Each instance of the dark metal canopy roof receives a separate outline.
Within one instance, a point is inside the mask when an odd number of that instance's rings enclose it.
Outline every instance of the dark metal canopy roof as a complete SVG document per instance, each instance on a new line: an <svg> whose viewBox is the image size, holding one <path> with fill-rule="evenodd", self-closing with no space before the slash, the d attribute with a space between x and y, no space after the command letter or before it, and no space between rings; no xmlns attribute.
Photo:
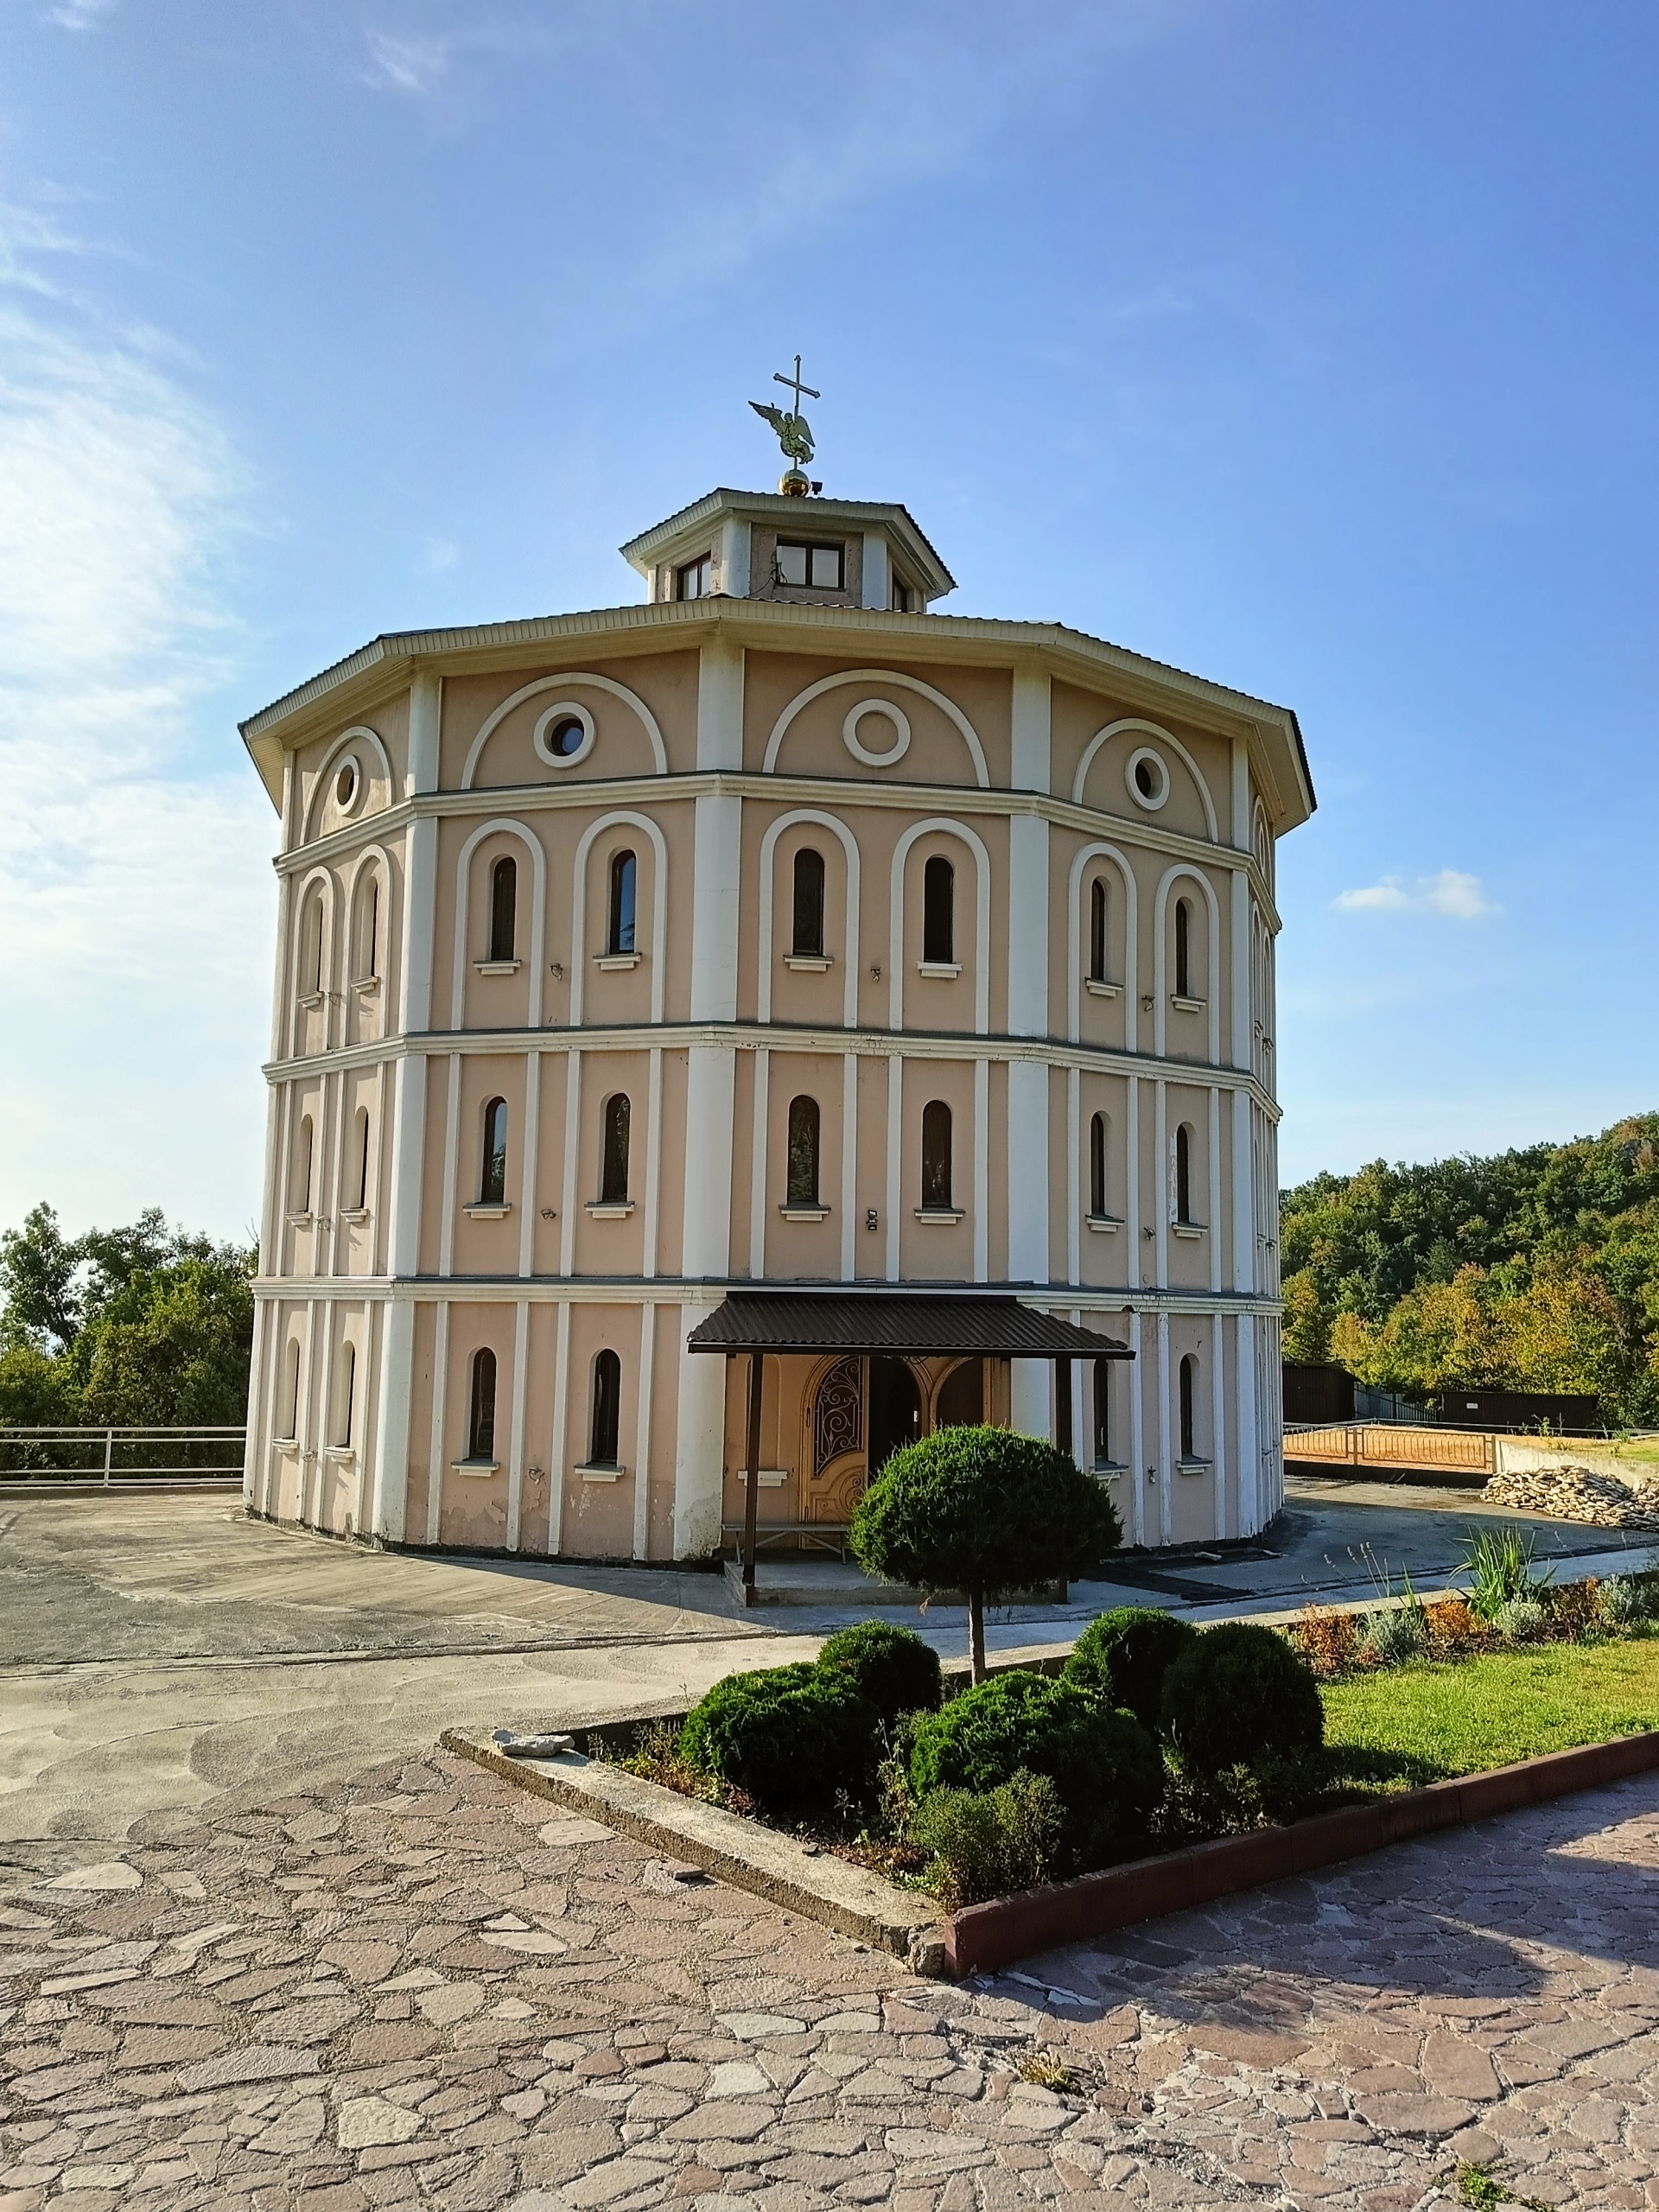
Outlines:
<svg viewBox="0 0 1659 2212"><path fill-rule="evenodd" d="M1011 1295L963 1294L921 1294L901 1291L766 1291L730 1293L717 1310L691 1332L686 1342L693 1352L843 1353L1132 1358L1127 1344L1030 1307Z"/></svg>

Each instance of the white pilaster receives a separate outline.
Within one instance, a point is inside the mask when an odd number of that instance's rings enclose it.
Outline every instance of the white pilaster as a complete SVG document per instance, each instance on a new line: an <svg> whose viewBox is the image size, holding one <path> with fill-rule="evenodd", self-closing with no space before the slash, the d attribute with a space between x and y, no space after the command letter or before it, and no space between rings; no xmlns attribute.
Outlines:
<svg viewBox="0 0 1659 2212"><path fill-rule="evenodd" d="M1226 1418L1224 1317L1218 1310L1210 1317L1211 1365L1212 1383L1211 1422L1212 1429L1211 1452L1214 1490L1214 1535L1219 1540L1227 1537L1226 1487L1229 1435Z"/></svg>
<svg viewBox="0 0 1659 2212"><path fill-rule="evenodd" d="M1156 1316L1157 1458L1157 1486L1159 1497L1159 1542L1166 1545L1171 1541L1173 1468L1170 1433L1170 1391L1169 1318L1167 1313L1160 1310Z"/></svg>
<svg viewBox="0 0 1659 2212"><path fill-rule="evenodd" d="M405 787L407 795L435 791L439 788L442 678L435 673L418 671L410 680L408 772Z"/></svg>
<svg viewBox="0 0 1659 2212"><path fill-rule="evenodd" d="M685 1338L715 1309L713 1302L681 1306L674 1516L674 1554L677 1559L708 1557L720 1543L724 1466L726 1363L719 1355L686 1352Z"/></svg>
<svg viewBox="0 0 1659 2212"><path fill-rule="evenodd" d="M570 1304L563 1300L557 1307L554 1373L554 1400L548 1474L549 1496L546 1549L548 1557L557 1557L561 1545L564 1489L570 1457L569 1447Z"/></svg>
<svg viewBox="0 0 1659 2212"><path fill-rule="evenodd" d="M841 1278L845 1283L853 1281L856 1274L857 1193L857 1056L850 1052L843 1056L841 1196Z"/></svg>
<svg viewBox="0 0 1659 2212"><path fill-rule="evenodd" d="M973 1249L974 1280L980 1283L989 1280L989 1062L981 1058L975 1062L973 1152ZM1043 1147L1046 1163L1046 1147Z"/></svg>
<svg viewBox="0 0 1659 2212"><path fill-rule="evenodd" d="M868 531L863 537L861 604L866 609L884 610L889 608L892 596L892 582L888 545L884 534Z"/></svg>
<svg viewBox="0 0 1659 2212"><path fill-rule="evenodd" d="M1128 1463L1129 1538L1134 1546L1142 1546L1146 1541L1145 1504L1147 1471L1145 1456L1145 1380L1142 1316L1137 1306L1129 1311L1128 1342L1134 1358L1128 1375L1130 1436Z"/></svg>
<svg viewBox="0 0 1659 2212"><path fill-rule="evenodd" d="M886 1275L888 1281L899 1281L900 1252L900 1210L902 1189L903 1089L904 1061L896 1052L887 1057L887 1102L886 1160Z"/></svg>
<svg viewBox="0 0 1659 2212"><path fill-rule="evenodd" d="M1256 1368L1255 1323L1254 1315L1243 1312L1236 1316L1237 1491L1238 1531L1242 1535L1255 1534L1261 1525L1259 1489L1260 1449L1257 1428L1255 1387Z"/></svg>
<svg viewBox="0 0 1659 2212"><path fill-rule="evenodd" d="M410 1398L413 1382L414 1306L405 1299L393 1298L384 1307L384 1349L380 1367L377 1437L369 1534L388 1543L400 1543L404 1540L407 1519Z"/></svg>
<svg viewBox="0 0 1659 2212"><path fill-rule="evenodd" d="M1052 1363L1040 1358L1015 1358L1010 1360L1010 1427L1014 1432L1052 1440L1054 1430Z"/></svg>
<svg viewBox="0 0 1659 2212"><path fill-rule="evenodd" d="M1255 1288L1254 1197L1254 1167L1251 1127L1253 1107L1249 1096L1241 1088L1231 1092L1233 1234L1232 1288L1247 1294Z"/></svg>
<svg viewBox="0 0 1659 2212"><path fill-rule="evenodd" d="M729 515L722 519L720 544L718 591L728 597L746 598L749 595L751 575L751 524Z"/></svg>
<svg viewBox="0 0 1659 2212"><path fill-rule="evenodd" d="M683 1257L681 1273L687 1277L724 1280L729 1274L735 1072L735 1052L731 1047L693 1046L688 1053Z"/></svg>
<svg viewBox="0 0 1659 2212"><path fill-rule="evenodd" d="M1007 1065L1007 1278L1014 1281L1047 1284L1051 1275L1049 1161L1049 1068L1043 1063L1016 1059Z"/></svg>
<svg viewBox="0 0 1659 2212"><path fill-rule="evenodd" d="M652 1447L652 1386L656 1332L656 1306L648 1300L641 1303L633 1482L632 1556L642 1562L648 1555L649 1519L649 1489Z"/></svg>

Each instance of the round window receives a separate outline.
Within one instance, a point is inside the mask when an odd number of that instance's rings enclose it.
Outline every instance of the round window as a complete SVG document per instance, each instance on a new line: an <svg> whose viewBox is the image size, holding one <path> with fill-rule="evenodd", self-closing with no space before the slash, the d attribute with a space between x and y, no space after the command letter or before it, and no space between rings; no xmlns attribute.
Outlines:
<svg viewBox="0 0 1659 2212"><path fill-rule="evenodd" d="M355 759L347 759L339 767L334 780L334 798L336 804L341 811L350 810L357 798L359 786L359 770Z"/></svg>
<svg viewBox="0 0 1659 2212"><path fill-rule="evenodd" d="M1170 786L1167 769L1160 754L1144 747L1135 753L1128 761L1126 779L1131 794L1139 804L1148 810L1155 810L1162 807L1168 797Z"/></svg>
<svg viewBox="0 0 1659 2212"><path fill-rule="evenodd" d="M572 766L586 758L593 748L596 733L592 714L576 702L567 700L550 703L538 717L534 728L533 741L537 755L550 765L562 768Z"/></svg>

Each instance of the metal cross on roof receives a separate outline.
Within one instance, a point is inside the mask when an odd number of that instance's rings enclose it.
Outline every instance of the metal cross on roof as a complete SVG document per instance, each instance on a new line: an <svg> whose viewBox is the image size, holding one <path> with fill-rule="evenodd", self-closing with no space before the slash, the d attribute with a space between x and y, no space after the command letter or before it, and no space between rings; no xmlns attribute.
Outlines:
<svg viewBox="0 0 1659 2212"><path fill-rule="evenodd" d="M751 408L773 428L785 456L798 467L812 460L815 439L799 406L803 395L817 398L823 394L804 384L801 374L801 355L796 355L793 377L774 372L773 379L791 390L794 397L794 410L786 411L767 403L750 402ZM786 488L799 488L804 479L786 480Z"/></svg>

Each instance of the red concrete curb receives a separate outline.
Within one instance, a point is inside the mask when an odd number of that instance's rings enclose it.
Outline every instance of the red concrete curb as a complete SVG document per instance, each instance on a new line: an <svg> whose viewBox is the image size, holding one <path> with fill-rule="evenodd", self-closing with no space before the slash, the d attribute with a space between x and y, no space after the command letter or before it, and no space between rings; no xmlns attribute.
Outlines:
<svg viewBox="0 0 1659 2212"><path fill-rule="evenodd" d="M1292 1878L1431 1831L1464 1824L1630 1777L1659 1765L1659 1729L1542 1756L1478 1775L1440 1783L1370 1805L1348 1808L1285 1827L1268 1827L1098 1872L1053 1887L963 1908L945 1922L946 1970L954 1977L994 1969L1061 1944L1156 1918L1270 1882Z"/></svg>

